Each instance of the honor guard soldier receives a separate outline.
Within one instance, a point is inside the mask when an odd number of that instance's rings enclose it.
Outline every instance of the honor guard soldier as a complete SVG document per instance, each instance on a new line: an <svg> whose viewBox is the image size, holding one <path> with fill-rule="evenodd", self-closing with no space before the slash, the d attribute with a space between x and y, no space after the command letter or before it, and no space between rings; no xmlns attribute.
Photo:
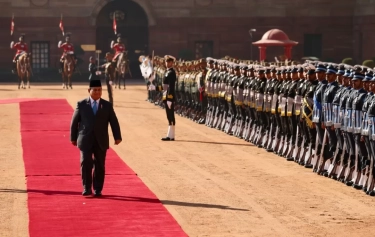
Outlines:
<svg viewBox="0 0 375 237"><path fill-rule="evenodd" d="M258 129L257 137L254 144L258 146L259 147L261 147L261 142L264 135L265 137L265 130L268 125L267 122L264 111L264 107L265 95L267 83L267 79L265 75L266 68L262 67L259 67L257 71L257 75L258 81L257 86L255 92L256 92L255 96L256 112L257 125Z"/></svg>
<svg viewBox="0 0 375 237"><path fill-rule="evenodd" d="M205 93L206 87L205 88L207 71L206 64L207 64L205 59L201 59L200 61L200 65L199 84L199 89L198 87L199 93L199 103L198 107L199 113L199 117L197 121L199 124L203 124L205 123L207 104L207 97Z"/></svg>
<svg viewBox="0 0 375 237"><path fill-rule="evenodd" d="M175 62L175 58L171 56L167 55L165 57L165 62L167 70L166 71L163 80L163 101L165 104L165 108L169 126L168 129L167 136L161 139L164 141L174 141L175 137L175 123L176 125L175 118L174 110L175 98L175 84L177 79L175 71L173 68L174 62Z"/></svg>
<svg viewBox="0 0 375 237"><path fill-rule="evenodd" d="M367 67L366 69L365 77L363 81L364 85L364 89L368 92L366 96L365 101L362 108L363 116L363 120L361 132L361 141L364 142L366 148L367 156L362 159L361 168L360 166L361 172L361 177L358 185L354 185L357 189L361 188L367 193L369 193L368 186L368 181L372 179L371 175L373 163L371 165L372 155L369 134L369 126L370 128L368 112L370 105L374 99L374 95L371 87L373 75L373 71Z"/></svg>
<svg viewBox="0 0 375 237"><path fill-rule="evenodd" d="M343 157L344 145L344 138L342 134L343 116L345 113L345 108L342 109L341 104L342 106L342 99L346 93L351 90L350 84L350 80L349 76L350 74L350 70L346 70L346 65L339 65L339 69L337 73L337 80L340 84L332 102L332 113L333 124L337 140L335 156L330 167L328 171L328 177L332 178L337 179L338 167L340 164L342 165L341 157ZM344 104L347 102L343 102Z"/></svg>
<svg viewBox="0 0 375 237"><path fill-rule="evenodd" d="M118 34L117 37L117 42L111 41L111 46L110 44L111 49L115 50L115 54L112 62L116 69L117 65L117 59L120 54L125 52L126 49L124 43L122 41L121 34Z"/></svg>
<svg viewBox="0 0 375 237"><path fill-rule="evenodd" d="M294 149L296 138L298 134L297 133L297 117L296 112L295 97L296 97L299 84L299 73L298 75L299 68L295 66L290 70L291 74L291 81L289 84L287 91L287 95L286 116L288 123L288 140L289 144L286 156L287 161L293 161L295 157L292 157L292 153Z"/></svg>
<svg viewBox="0 0 375 237"><path fill-rule="evenodd" d="M351 80L353 79L352 67L348 67L344 76L344 83L346 78L349 80L347 84L346 89L342 94L340 101L340 113L339 118L340 116L341 124L340 129L343 137L343 141L344 141L342 154L340 158L339 164L335 172L338 180L345 183L345 176L348 165L348 161L353 152L350 148L354 146L354 143L352 146L352 135L351 137L352 129L348 123L350 122L349 117L349 112L351 116L351 108L352 101L351 97L352 93L356 93L356 89L352 88L352 84L353 84ZM347 103L349 99L351 102Z"/></svg>
<svg viewBox="0 0 375 237"><path fill-rule="evenodd" d="M234 132L234 136L238 137L242 137L242 133L244 128L246 116L244 106L244 89L246 78L245 74L246 74L247 65L245 64L239 64L240 68L240 75L237 80L236 85L236 91L237 89L236 95L236 99L237 117L237 124L236 129Z"/></svg>
<svg viewBox="0 0 375 237"><path fill-rule="evenodd" d="M12 41L9 48L17 50L16 51L16 53L13 59L13 66L12 73L15 74L16 74L17 68L17 61L20 56L28 51L28 47L26 43L24 42L25 38L25 34L21 34L21 35L19 38L19 42L15 43Z"/></svg>
<svg viewBox="0 0 375 237"><path fill-rule="evenodd" d="M320 154L321 156L324 134L324 130L322 124L322 104L323 94L325 90L327 84L326 75L326 66L321 63L317 65L317 67L316 72L319 83L314 94L314 98L313 119L314 124L315 122L317 133L317 141L315 145L315 153L313 161L313 171L316 172L317 170L317 165L319 162Z"/></svg>
<svg viewBox="0 0 375 237"><path fill-rule="evenodd" d="M327 85L323 95L322 106L322 126L325 130L324 133L323 150L326 151L321 153L320 163L318 164L317 171L318 174L324 174L328 169L329 162L327 165L328 159L333 159L336 150L337 138L334 127L334 116L333 101L337 92L339 89L339 85L336 80L337 76L337 69L334 64L327 67L326 75Z"/></svg>
<svg viewBox="0 0 375 237"><path fill-rule="evenodd" d="M368 155L364 141L361 140L361 132L363 116L363 112L362 110L365 100L367 93L363 86L363 82L365 75L361 72L355 72L352 80L354 88L357 92L352 94L352 104L351 123L353 140L355 145L352 149L355 151L354 155L350 157L349 171L345 178L346 178L346 184L349 186L353 185L355 188L359 189L363 188L358 185L361 175L361 160L366 160Z"/></svg>
<svg viewBox="0 0 375 237"><path fill-rule="evenodd" d="M302 89L304 89L308 81L306 76L304 72L305 72L305 66L307 65L299 65L298 69L298 73L299 81L297 86L296 95L294 99L294 106L295 104L294 114L296 118L297 128L298 129L296 139L295 148L293 152L293 158L295 162L300 163L305 154L305 148L306 138L308 135L306 132L306 128L301 118L302 114L301 115L302 99L306 91Z"/></svg>
<svg viewBox="0 0 375 237"><path fill-rule="evenodd" d="M316 78L316 67L311 64L307 66L307 73L308 81L306 84L305 92L301 92L305 94L304 95L302 106L302 118L307 128L309 144L305 157L304 161L299 163L307 168L311 168L313 167L311 163L313 156L315 152L316 136L316 132L315 123L313 123L313 117L314 97L314 93L318 86L319 82Z"/></svg>
<svg viewBox="0 0 375 237"><path fill-rule="evenodd" d="M73 71L75 70L77 62L77 60L76 56L74 52L74 47L70 40L70 33L66 33L67 37L66 35L65 41L63 44L62 41L59 41L58 44L58 48L62 48L63 49L63 53L60 59L60 65L61 67L59 71L61 74L64 68L64 59L66 55L70 55L72 56L74 60Z"/></svg>
<svg viewBox="0 0 375 237"><path fill-rule="evenodd" d="M288 67L283 69L282 74L283 79L283 83L280 95L279 102L279 109L281 118L282 130L282 135L283 135L281 139L279 148L278 153L281 156L286 156L286 152L288 151L288 145L289 140L288 133L289 130L288 125L289 125L287 115L287 99L289 84L292 82L290 77L288 76L290 68Z"/></svg>
<svg viewBox="0 0 375 237"><path fill-rule="evenodd" d="M267 151L271 151L273 139L276 130L277 124L273 112L272 114L272 110L274 102L274 96L276 92L275 93L278 83L279 83L276 77L276 73L277 71L275 66L270 66L266 71L266 76L268 81L267 86L266 92L267 94L267 106L265 110L266 111L266 115L268 118L268 125L269 123L268 131L268 135L265 142L264 147ZM277 96L275 99L277 100Z"/></svg>
<svg viewBox="0 0 375 237"><path fill-rule="evenodd" d="M214 65L216 60L212 58L208 57L210 58L207 58L207 66L206 83L206 93L208 106L207 104L207 110L205 122L205 125L208 126L212 113L212 90L213 90L211 82L212 75L215 71L215 67Z"/></svg>
<svg viewBox="0 0 375 237"><path fill-rule="evenodd" d="M369 105L369 107L367 113L368 119L369 143L371 151L371 152L367 153L369 154L370 162L369 177L367 183L367 187L366 194L373 196L375 196L375 192L374 188L375 184L375 168L374 170L375 162L375 110L375 99L374 97ZM372 92L375 92L375 74L373 78L371 81L371 88Z"/></svg>
<svg viewBox="0 0 375 237"><path fill-rule="evenodd" d="M276 82L274 88L274 92L272 100L271 111L271 113L274 119L275 123L275 134L274 132L273 138L272 147L266 151L270 152L274 151L275 152L275 154L278 149L279 143L281 136L281 126L282 128L280 113L278 108L279 106L280 101L279 100L282 87L283 83L282 72L282 68L277 68L275 75L277 81Z"/></svg>

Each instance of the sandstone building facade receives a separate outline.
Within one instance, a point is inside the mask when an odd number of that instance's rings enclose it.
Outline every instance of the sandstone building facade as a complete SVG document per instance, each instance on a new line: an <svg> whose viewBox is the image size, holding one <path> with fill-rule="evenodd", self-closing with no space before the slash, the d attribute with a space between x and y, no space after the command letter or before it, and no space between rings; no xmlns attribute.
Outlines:
<svg viewBox="0 0 375 237"><path fill-rule="evenodd" d="M169 54L189 58L197 58L209 56L220 57L227 55L244 59L257 59L259 55L258 49L250 43L259 40L266 31L274 28L283 30L291 39L300 43L293 50L293 58L297 60L304 56L315 56L323 60L341 61L344 57L351 57L359 61L375 58L375 1L370 0L208 0L0 0L0 45L2 54L0 54L1 68L9 67L14 53L9 47L11 40L18 40L19 33L25 33L31 51L34 55L33 68L57 68L61 52L57 47L58 41L64 39L58 26L62 14L66 33L71 31L73 44L87 50L81 57L87 62L89 56L94 55L93 46L105 53L109 51L110 41L116 38L112 29L112 17L115 10L118 21L118 31L124 37L134 68L138 65L137 58L142 54L151 54L152 50L158 55ZM269 60L284 53L282 48L267 48L267 55ZM10 36L10 26L12 14L14 14L15 28L14 36ZM257 29L250 38L249 29Z"/></svg>

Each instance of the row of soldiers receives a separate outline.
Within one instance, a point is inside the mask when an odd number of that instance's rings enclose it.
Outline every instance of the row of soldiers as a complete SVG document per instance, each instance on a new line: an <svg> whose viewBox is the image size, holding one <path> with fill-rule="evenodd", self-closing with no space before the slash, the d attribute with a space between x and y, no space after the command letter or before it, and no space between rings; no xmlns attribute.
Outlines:
<svg viewBox="0 0 375 237"><path fill-rule="evenodd" d="M269 66L255 64L247 61L240 62L235 60L208 58L190 62L176 62L175 69L177 74L175 110L177 114L243 139L278 155L289 161L294 161L317 173L340 181L357 189L361 189L371 196L375 196L375 168L375 124L375 77L372 69L364 66L314 62L290 66ZM153 102L162 107L160 91L165 70L162 58L154 57L155 80L151 82L155 87Z"/></svg>

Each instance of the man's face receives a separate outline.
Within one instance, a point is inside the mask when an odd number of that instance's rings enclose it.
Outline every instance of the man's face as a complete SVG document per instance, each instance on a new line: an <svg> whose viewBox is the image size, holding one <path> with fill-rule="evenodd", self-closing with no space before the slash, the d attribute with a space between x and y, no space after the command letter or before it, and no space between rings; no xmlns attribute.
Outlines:
<svg viewBox="0 0 375 237"><path fill-rule="evenodd" d="M90 96L93 100L97 100L101 98L102 94L102 87L92 87L88 89L88 91L90 95Z"/></svg>
<svg viewBox="0 0 375 237"><path fill-rule="evenodd" d="M66 37L66 42L70 42L70 38L68 37Z"/></svg>
<svg viewBox="0 0 375 237"><path fill-rule="evenodd" d="M166 61L166 67L169 68L173 67L173 61Z"/></svg>
<svg viewBox="0 0 375 237"><path fill-rule="evenodd" d="M336 77L336 75L332 73L328 73L327 75L326 73L326 80L330 83L334 81L335 81Z"/></svg>
<svg viewBox="0 0 375 237"><path fill-rule="evenodd" d="M324 80L326 76L325 72L321 71L320 71L316 73L316 76L320 82L321 81Z"/></svg>
<svg viewBox="0 0 375 237"><path fill-rule="evenodd" d="M353 83L354 90L355 89L361 89L363 86L363 82L360 80L356 80L352 81Z"/></svg>
<svg viewBox="0 0 375 237"><path fill-rule="evenodd" d="M122 42L122 39L121 38L117 38L117 42L120 43Z"/></svg>
<svg viewBox="0 0 375 237"><path fill-rule="evenodd" d="M24 42L24 38L22 37L20 37L19 40L20 42Z"/></svg>

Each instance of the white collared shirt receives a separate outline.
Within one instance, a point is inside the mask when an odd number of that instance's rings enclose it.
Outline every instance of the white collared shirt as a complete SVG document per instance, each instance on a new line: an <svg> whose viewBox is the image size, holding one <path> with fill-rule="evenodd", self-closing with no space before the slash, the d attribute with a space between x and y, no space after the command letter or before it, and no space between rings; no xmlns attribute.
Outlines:
<svg viewBox="0 0 375 237"><path fill-rule="evenodd" d="M92 109L94 105L94 100L90 97L90 102ZM96 103L97 109L99 108L98 105L99 107L100 98L97 100L96 101L97 105Z"/></svg>

